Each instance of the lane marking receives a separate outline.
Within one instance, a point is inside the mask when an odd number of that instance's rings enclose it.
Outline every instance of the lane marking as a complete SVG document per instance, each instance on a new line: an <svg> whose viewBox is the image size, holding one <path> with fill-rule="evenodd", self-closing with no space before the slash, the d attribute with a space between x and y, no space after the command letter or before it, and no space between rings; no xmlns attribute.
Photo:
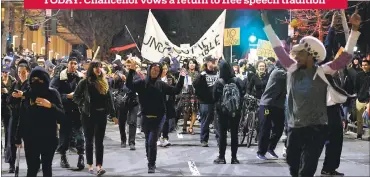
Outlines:
<svg viewBox="0 0 370 177"><path fill-rule="evenodd" d="M188 165L190 170L192 174L192 176L201 176L200 173L197 168L194 162L195 161L188 161Z"/></svg>

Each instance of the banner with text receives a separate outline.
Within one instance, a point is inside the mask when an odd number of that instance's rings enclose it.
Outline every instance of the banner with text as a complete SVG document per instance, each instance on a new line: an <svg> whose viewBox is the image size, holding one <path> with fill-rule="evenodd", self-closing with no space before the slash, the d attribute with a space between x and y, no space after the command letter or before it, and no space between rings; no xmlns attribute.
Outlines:
<svg viewBox="0 0 370 177"><path fill-rule="evenodd" d="M149 11L143 42L141 51L142 57L149 60L153 62L158 62L162 58L168 56L172 58L174 57L181 61L185 59L193 58L202 63L204 57L210 55L221 56L223 52L223 40L225 21L226 13L226 9L222 13L214 23L198 41L193 45L189 47L180 47L173 44L167 37L160 26L153 14Z"/></svg>
<svg viewBox="0 0 370 177"><path fill-rule="evenodd" d="M268 58L269 57L275 57L273 58L277 59L277 57L274 51L270 42L270 41L263 40L259 39L258 42L257 47L257 51L256 55L260 57Z"/></svg>
<svg viewBox="0 0 370 177"><path fill-rule="evenodd" d="M344 9L348 7L348 0L24 0L24 5L25 9L98 9L285 9ZM23 0L1 0L4 1L23 1Z"/></svg>

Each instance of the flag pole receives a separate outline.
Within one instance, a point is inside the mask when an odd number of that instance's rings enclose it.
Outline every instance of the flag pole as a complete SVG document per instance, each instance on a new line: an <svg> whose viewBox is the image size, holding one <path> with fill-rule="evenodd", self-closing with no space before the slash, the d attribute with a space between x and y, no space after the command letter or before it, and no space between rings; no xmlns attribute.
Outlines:
<svg viewBox="0 0 370 177"><path fill-rule="evenodd" d="M138 46L130 32L130 31L127 26L126 24L125 26L131 38L136 45L137 50L140 52L141 52L139 48L138 47Z"/></svg>

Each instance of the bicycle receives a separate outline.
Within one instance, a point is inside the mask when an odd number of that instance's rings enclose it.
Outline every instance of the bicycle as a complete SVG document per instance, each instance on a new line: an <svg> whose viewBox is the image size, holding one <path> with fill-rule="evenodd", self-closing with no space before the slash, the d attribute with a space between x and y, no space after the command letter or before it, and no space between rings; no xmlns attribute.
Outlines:
<svg viewBox="0 0 370 177"><path fill-rule="evenodd" d="M249 148L251 146L254 135L257 137L258 119L257 113L259 105L259 100L254 97L250 95L246 95L244 98L242 107L241 118L239 125L238 136L239 141L239 145L242 145L246 139L246 146Z"/></svg>

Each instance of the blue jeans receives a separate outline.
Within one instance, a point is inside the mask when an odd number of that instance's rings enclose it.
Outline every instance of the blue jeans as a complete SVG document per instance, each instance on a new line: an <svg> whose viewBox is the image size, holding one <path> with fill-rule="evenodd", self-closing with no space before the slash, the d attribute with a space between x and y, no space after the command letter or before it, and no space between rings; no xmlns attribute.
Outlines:
<svg viewBox="0 0 370 177"><path fill-rule="evenodd" d="M166 119L166 116L159 116L155 118L149 118L145 115L143 115L143 122L142 127L144 131L145 137L146 156L147 156L149 166L150 165L155 165L157 154L157 144L158 138L163 126Z"/></svg>
<svg viewBox="0 0 370 177"><path fill-rule="evenodd" d="M203 142L208 142L209 138L210 128L209 130L209 125L213 122L215 115L215 105L213 104L200 104L200 120L201 126L200 141Z"/></svg>

